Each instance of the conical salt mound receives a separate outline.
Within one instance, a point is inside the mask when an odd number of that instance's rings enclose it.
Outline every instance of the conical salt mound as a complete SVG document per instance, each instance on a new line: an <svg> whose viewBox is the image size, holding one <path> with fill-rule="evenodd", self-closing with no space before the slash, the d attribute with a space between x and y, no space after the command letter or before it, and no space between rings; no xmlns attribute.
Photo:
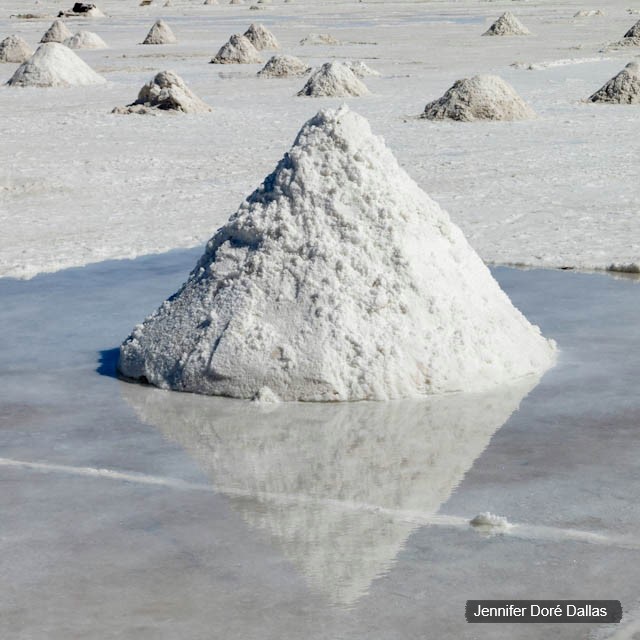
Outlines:
<svg viewBox="0 0 640 640"><path fill-rule="evenodd" d="M330 62L322 65L308 80L303 88L298 92L297 96L326 97L355 97L369 94L369 91L364 83L358 78L347 64L336 62Z"/></svg>
<svg viewBox="0 0 640 640"><path fill-rule="evenodd" d="M271 57L257 75L261 77L289 77L306 75L311 70L309 66L295 56L287 55L277 55Z"/></svg>
<svg viewBox="0 0 640 640"><path fill-rule="evenodd" d="M355 61L350 61L346 63L352 71L358 78L362 78L370 76L380 76L379 72L374 70L361 60L357 60Z"/></svg>
<svg viewBox="0 0 640 640"><path fill-rule="evenodd" d="M163 71L155 75L153 80L144 85L140 91L137 100L129 106L114 109L113 113L125 114L132 113L153 113L159 110L187 113L203 113L210 112L211 108L196 96L187 86L180 76L172 71Z"/></svg>
<svg viewBox="0 0 640 640"><path fill-rule="evenodd" d="M11 35L0 42L0 62L7 63L22 63L29 59L34 54L27 42L19 36Z"/></svg>
<svg viewBox="0 0 640 640"><path fill-rule="evenodd" d="M510 12L506 12L501 16L500 16L483 35L486 36L505 36L530 35L530 31Z"/></svg>
<svg viewBox="0 0 640 640"><path fill-rule="evenodd" d="M627 31L624 36L624 38L634 38L639 39L640 37L640 21L638 21L638 22L634 24L632 28Z"/></svg>
<svg viewBox="0 0 640 640"><path fill-rule="evenodd" d="M236 34L231 36L228 42L223 45L216 55L210 62L214 64L243 64L262 63L263 61L258 51L247 37L243 35Z"/></svg>
<svg viewBox="0 0 640 640"><path fill-rule="evenodd" d="M159 19L153 25L142 43L146 45L152 45L173 44L177 42L177 40L173 32L167 23L163 20Z"/></svg>
<svg viewBox="0 0 640 640"><path fill-rule="evenodd" d="M244 35L254 46L257 50L274 49L279 49L279 43L273 34L261 24L251 24Z"/></svg>
<svg viewBox="0 0 640 640"><path fill-rule="evenodd" d="M68 38L72 37L72 33L60 19L56 19L42 37L41 43L54 42L61 43Z"/></svg>
<svg viewBox="0 0 640 640"><path fill-rule="evenodd" d="M625 104L633 104L640 103L640 64L636 61L628 63L623 70L610 80L599 90L590 97L588 101L595 102L599 102Z"/></svg>
<svg viewBox="0 0 640 640"><path fill-rule="evenodd" d="M50 42L40 45L32 57L18 68L7 84L14 86L39 86L43 87L64 86L81 86L105 83L107 82L70 49L59 43Z"/></svg>
<svg viewBox="0 0 640 640"><path fill-rule="evenodd" d="M107 48L106 43L95 33L87 31L80 31L67 39L62 43L70 49L102 49Z"/></svg>
<svg viewBox="0 0 640 640"><path fill-rule="evenodd" d="M322 111L303 126L294 144L275 169L215 235L184 286L132 332L121 346L118 368L122 375L167 389L244 398L276 396L282 400L330 401L395 398L458 391L478 391L513 382L518 378L543 371L553 363L554 347L514 306L446 213L411 180L364 118L344 108Z"/></svg>
<svg viewBox="0 0 640 640"><path fill-rule="evenodd" d="M528 106L510 85L497 76L491 75L480 75L470 78L458 80L442 97L426 105L425 110L421 117L433 120L451 119L461 121L490 120L521 120L535 118L535 113L532 108Z"/></svg>

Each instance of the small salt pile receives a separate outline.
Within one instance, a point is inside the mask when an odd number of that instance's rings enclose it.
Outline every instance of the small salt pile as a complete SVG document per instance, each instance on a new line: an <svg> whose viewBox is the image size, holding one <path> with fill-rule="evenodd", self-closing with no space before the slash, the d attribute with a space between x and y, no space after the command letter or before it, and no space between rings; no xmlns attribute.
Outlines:
<svg viewBox="0 0 640 640"><path fill-rule="evenodd" d="M589 97L589 101L596 103L597 102L624 104L635 104L640 103L640 65L636 60L626 65L624 69L610 80L600 89Z"/></svg>
<svg viewBox="0 0 640 640"><path fill-rule="evenodd" d="M75 2L71 10L61 11L59 12L58 17L90 17L92 18L105 17L105 15L95 4L79 2Z"/></svg>
<svg viewBox="0 0 640 640"><path fill-rule="evenodd" d="M355 61L350 61L346 63L352 71L358 78L362 78L370 76L375 77L380 76L380 73L376 71L360 60Z"/></svg>
<svg viewBox="0 0 640 640"><path fill-rule="evenodd" d="M27 42L19 36L11 35L0 42L0 62L5 63L22 63L29 59L34 54Z"/></svg>
<svg viewBox="0 0 640 640"><path fill-rule="evenodd" d="M147 45L160 45L173 44L177 42L177 39L170 27L163 19L159 19L154 24L149 31L142 44Z"/></svg>
<svg viewBox="0 0 640 640"><path fill-rule="evenodd" d="M591 10L581 10L574 14L574 18L589 17L601 17L606 15L604 11L597 9Z"/></svg>
<svg viewBox="0 0 640 640"><path fill-rule="evenodd" d="M256 74L260 77L278 78L285 77L295 77L305 75L310 72L311 68L297 57L289 55L275 55L270 58L262 69Z"/></svg>
<svg viewBox="0 0 640 640"><path fill-rule="evenodd" d="M339 41L329 34L310 33L309 35L304 38L300 41L300 45L335 45L340 44Z"/></svg>
<svg viewBox="0 0 640 640"><path fill-rule="evenodd" d="M449 119L469 122L477 120L521 120L535 118L535 113L522 99L509 84L496 75L478 75L473 77L459 80L440 98L426 105L422 118L433 120Z"/></svg>
<svg viewBox="0 0 640 640"><path fill-rule="evenodd" d="M216 5L218 4L218 0L204 0L203 4L206 5Z"/></svg>
<svg viewBox="0 0 640 640"><path fill-rule="evenodd" d="M369 91L365 85L353 72L347 64L339 62L330 62L322 65L308 80L303 88L298 92L297 96L324 97L355 97L369 94Z"/></svg>
<svg viewBox="0 0 640 640"><path fill-rule="evenodd" d="M153 79L142 87L136 101L126 107L117 107L111 112L118 114L155 114L158 110L185 113L208 113L212 109L191 91L181 77L172 71L161 71Z"/></svg>
<svg viewBox="0 0 640 640"><path fill-rule="evenodd" d="M486 32L481 35L487 36L509 36L530 35L530 31L518 20L515 15L507 11L494 22Z"/></svg>
<svg viewBox="0 0 640 640"><path fill-rule="evenodd" d="M512 527L511 523L504 517L496 515L490 512L484 512L477 515L468 522L473 527L482 531L493 531L500 530L504 531Z"/></svg>
<svg viewBox="0 0 640 640"><path fill-rule="evenodd" d="M304 125L291 149L223 227L216 232L185 284L130 334L121 346L118 369L123 376L167 389L250 399L267 396L285 401L333 401L378 400L452 392L488 390L546 370L554 362L555 348L514 306L446 213L410 179L380 138L373 135L367 121L345 107L321 111Z"/></svg>
<svg viewBox="0 0 640 640"><path fill-rule="evenodd" d="M95 33L87 31L80 31L71 37L66 39L63 43L66 46L71 49L100 49L107 48L106 43Z"/></svg>
<svg viewBox="0 0 640 640"><path fill-rule="evenodd" d="M105 83L106 81L71 50L67 47L59 43L50 42L40 45L32 57L18 68L7 84L14 86L38 86L43 87L66 86L81 86Z"/></svg>
<svg viewBox="0 0 640 640"><path fill-rule="evenodd" d="M230 0L229 4L232 5L239 5L244 4L244 0Z"/></svg>
<svg viewBox="0 0 640 640"><path fill-rule="evenodd" d="M40 43L55 42L61 43L66 39L72 37L72 33L62 21L58 19L56 19L42 37Z"/></svg>
<svg viewBox="0 0 640 640"><path fill-rule="evenodd" d="M257 50L274 49L279 49L279 43L273 34L261 24L251 24L244 35L253 45Z"/></svg>
<svg viewBox="0 0 640 640"><path fill-rule="evenodd" d="M228 42L223 45L216 55L210 62L213 64L245 64L262 63L263 61L258 51L245 35L235 34L230 37Z"/></svg>

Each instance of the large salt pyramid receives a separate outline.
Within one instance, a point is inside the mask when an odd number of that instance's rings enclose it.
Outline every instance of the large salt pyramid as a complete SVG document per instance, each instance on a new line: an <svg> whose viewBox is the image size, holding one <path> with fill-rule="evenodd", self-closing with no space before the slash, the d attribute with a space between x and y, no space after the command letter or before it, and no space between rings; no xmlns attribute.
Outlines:
<svg viewBox="0 0 640 640"><path fill-rule="evenodd" d="M7 63L23 63L33 55L33 52L27 42L19 36L11 35L0 42L0 62Z"/></svg>
<svg viewBox="0 0 640 640"><path fill-rule="evenodd" d="M274 49L279 49L279 43L273 34L261 24L251 24L244 35L254 46L257 50Z"/></svg>
<svg viewBox="0 0 640 640"><path fill-rule="evenodd" d="M507 11L494 22L486 32L481 35L486 36L505 36L530 35L530 31L510 12Z"/></svg>
<svg viewBox="0 0 640 640"><path fill-rule="evenodd" d="M636 60L626 65L627 66L588 99L592 102L600 102L624 104L633 104L640 103L640 65Z"/></svg>
<svg viewBox="0 0 640 640"><path fill-rule="evenodd" d="M53 42L57 42L61 43L68 38L72 37L72 33L60 19L56 19L42 37L41 43Z"/></svg>
<svg viewBox="0 0 640 640"><path fill-rule="evenodd" d="M288 77L305 75L311 70L309 66L298 58L290 55L275 55L270 58L262 69L256 74L261 77Z"/></svg>
<svg viewBox="0 0 640 640"><path fill-rule="evenodd" d="M14 86L39 86L43 87L64 86L81 86L105 83L105 79L90 68L80 57L67 47L59 43L50 42L40 45L32 57L18 68L7 84Z"/></svg>
<svg viewBox="0 0 640 640"><path fill-rule="evenodd" d="M107 45L102 38L95 33L83 30L78 32L63 42L64 45L71 49L100 49L107 48Z"/></svg>
<svg viewBox="0 0 640 640"><path fill-rule="evenodd" d="M174 44L177 40L169 25L163 20L159 19L154 24L149 31L142 44L149 45Z"/></svg>
<svg viewBox="0 0 640 640"><path fill-rule="evenodd" d="M291 148L274 171L214 236L184 286L132 332L121 346L118 369L123 376L167 389L244 398L275 396L282 400L337 401L396 398L459 391L482 391L543 371L553 363L555 348L514 306L446 213L411 180L364 118L345 108L322 111L304 125Z"/></svg>
<svg viewBox="0 0 640 640"><path fill-rule="evenodd" d="M298 92L297 96L326 97L355 97L370 94L366 86L356 75L348 64L333 61L322 65L307 81L304 87Z"/></svg>
<svg viewBox="0 0 640 640"><path fill-rule="evenodd" d="M535 113L522 99L510 85L497 76L491 75L480 75L470 78L458 80L442 97L426 105L422 118L434 120L452 119L462 121L489 120L521 120L535 117Z"/></svg>
<svg viewBox="0 0 640 640"><path fill-rule="evenodd" d="M210 112L211 108L201 100L189 89L184 81L174 71L162 71L142 87L136 101L130 105L114 109L112 113L125 114L133 113L142 114L155 113L159 110L186 113L203 113Z"/></svg>
<svg viewBox="0 0 640 640"><path fill-rule="evenodd" d="M214 64L243 64L262 63L263 61L258 51L246 36L235 34L230 37L229 41L222 46L216 55L210 62Z"/></svg>

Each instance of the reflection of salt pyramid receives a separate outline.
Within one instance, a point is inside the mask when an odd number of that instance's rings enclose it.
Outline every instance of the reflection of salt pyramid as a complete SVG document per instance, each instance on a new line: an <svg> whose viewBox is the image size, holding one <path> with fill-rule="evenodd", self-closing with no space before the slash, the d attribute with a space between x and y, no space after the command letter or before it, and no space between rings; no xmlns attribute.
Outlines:
<svg viewBox="0 0 640 640"><path fill-rule="evenodd" d="M169 25L163 20L159 19L153 25L142 43L146 45L152 45L173 44L177 42L177 40Z"/></svg>
<svg viewBox="0 0 640 640"><path fill-rule="evenodd" d="M244 35L254 46L257 50L274 49L279 49L279 43L273 34L261 24L251 24Z"/></svg>
<svg viewBox="0 0 640 640"><path fill-rule="evenodd" d="M130 335L121 347L118 369L125 376L182 391L250 398L267 388L282 399L320 401L394 398L460 390L478 391L513 382L515 378L545 370L553 361L554 349L513 305L445 212L415 184L363 118L345 108L322 111L304 125L293 146L273 172L211 240L186 284Z"/></svg>
<svg viewBox="0 0 640 640"><path fill-rule="evenodd" d="M624 104L629 104L640 103L640 64L635 61L628 64L623 70L610 80L600 89L588 99L592 102L602 102Z"/></svg>
<svg viewBox="0 0 640 640"><path fill-rule="evenodd" d="M81 86L105 83L104 79L90 68L86 63L67 47L58 43L50 42L40 45L32 57L18 68L7 84L14 86L39 86L43 87L64 86Z"/></svg>
<svg viewBox="0 0 640 640"><path fill-rule="evenodd" d="M530 35L530 31L510 12L507 11L495 21L483 35L486 36L505 36Z"/></svg>
<svg viewBox="0 0 640 640"><path fill-rule="evenodd" d="M249 40L244 35L235 34L230 37L229 41L222 46L216 55L210 62L214 64L246 64L261 63L262 59L258 51Z"/></svg>
<svg viewBox="0 0 640 640"><path fill-rule="evenodd" d="M473 77L456 81L452 87L440 98L426 105L422 118L437 120L449 119L461 121L490 120L523 120L535 117L535 113L522 99L510 85L497 76L491 75L479 75Z"/></svg>
<svg viewBox="0 0 640 640"><path fill-rule="evenodd" d="M41 43L54 42L62 43L66 39L72 37L72 33L60 19L56 19L42 37Z"/></svg>
<svg viewBox="0 0 640 640"><path fill-rule="evenodd" d="M373 579L389 571L417 521L428 521L440 508L487 445L494 431L503 424L535 383L532 378L525 384L490 394L444 396L424 401L381 403L346 403L326 405L278 405L268 412L252 403L168 393L132 385L122 385L122 392L142 420L153 425L186 449L220 492L228 495L233 506L251 527L264 531L304 575L310 584L336 604L350 605L367 592Z"/></svg>
<svg viewBox="0 0 640 640"><path fill-rule="evenodd" d="M26 41L20 37L12 34L0 42L0 62L9 63L23 63L34 53Z"/></svg>
<svg viewBox="0 0 640 640"><path fill-rule="evenodd" d="M72 49L102 49L107 47L106 43L95 33L87 31L80 31L64 41L64 45Z"/></svg>
<svg viewBox="0 0 640 640"><path fill-rule="evenodd" d="M322 65L307 81L304 87L298 92L297 96L324 97L355 97L370 94L365 84L361 81L347 64L339 62L330 62Z"/></svg>

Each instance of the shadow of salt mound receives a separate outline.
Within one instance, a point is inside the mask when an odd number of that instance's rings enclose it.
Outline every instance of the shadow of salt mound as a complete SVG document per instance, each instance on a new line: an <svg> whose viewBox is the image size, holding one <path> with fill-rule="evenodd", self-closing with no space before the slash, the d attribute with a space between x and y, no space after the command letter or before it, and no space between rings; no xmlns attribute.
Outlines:
<svg viewBox="0 0 640 640"><path fill-rule="evenodd" d="M114 378L118 378L116 367L119 356L119 347L117 348L102 350L99 353L99 364L95 371L100 375Z"/></svg>
<svg viewBox="0 0 640 640"><path fill-rule="evenodd" d="M494 432L502 426L539 380L530 378L515 386L488 394L451 395L416 401L261 405L242 401L169 392L122 383L121 392L143 421L156 427L186 450L250 527L264 531L305 576L311 586L326 595L332 603L349 607L368 591L373 579L388 572L409 535L417 526L408 511L423 518L437 512L488 444Z"/></svg>

